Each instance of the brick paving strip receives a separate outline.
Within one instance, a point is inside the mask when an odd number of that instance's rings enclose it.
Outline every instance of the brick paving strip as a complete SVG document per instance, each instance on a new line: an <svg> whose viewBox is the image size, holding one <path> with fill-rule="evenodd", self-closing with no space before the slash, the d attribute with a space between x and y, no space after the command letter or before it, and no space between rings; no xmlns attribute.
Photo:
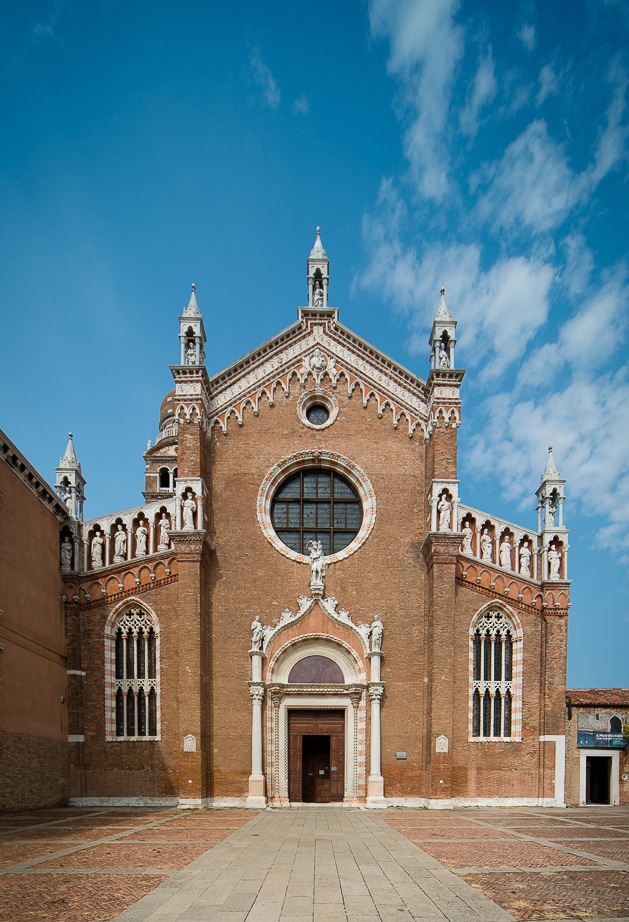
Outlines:
<svg viewBox="0 0 629 922"><path fill-rule="evenodd" d="M122 809L84 810L68 808L0 818L0 922L105 922L167 879L170 873L181 868L225 838L255 815L254 811L231 810L195 811L190 815L174 809Z"/></svg>
<svg viewBox="0 0 629 922"><path fill-rule="evenodd" d="M517 920L629 920L629 809L596 807L565 810L515 809L466 809L447 814L447 824L425 811L387 811L386 821L451 870L509 911Z"/></svg>
<svg viewBox="0 0 629 922"><path fill-rule="evenodd" d="M384 812L323 808L263 811L138 809L81 810L77 808L0 817L0 922L107 922L197 922L201 920L327 922L359 922L378 919L465 922L503 920L629 920L629 810L623 808L562 810L518 809L472 809L443 812L392 808Z"/></svg>

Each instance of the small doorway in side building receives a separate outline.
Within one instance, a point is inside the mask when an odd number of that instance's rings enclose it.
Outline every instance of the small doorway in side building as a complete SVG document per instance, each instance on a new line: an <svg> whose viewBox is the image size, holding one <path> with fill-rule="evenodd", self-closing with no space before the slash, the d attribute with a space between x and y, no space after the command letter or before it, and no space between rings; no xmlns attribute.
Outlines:
<svg viewBox="0 0 629 922"><path fill-rule="evenodd" d="M289 798L292 803L320 803L343 802L344 792L345 732L345 710L291 710L289 712Z"/></svg>
<svg viewBox="0 0 629 922"><path fill-rule="evenodd" d="M586 762L586 804L610 805L612 757L587 757Z"/></svg>

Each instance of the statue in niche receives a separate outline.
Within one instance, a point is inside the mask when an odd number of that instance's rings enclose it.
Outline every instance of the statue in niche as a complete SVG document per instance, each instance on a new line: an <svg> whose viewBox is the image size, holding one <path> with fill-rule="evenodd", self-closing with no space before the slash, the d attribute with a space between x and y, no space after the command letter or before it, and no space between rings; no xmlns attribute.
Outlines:
<svg viewBox="0 0 629 922"><path fill-rule="evenodd" d="M546 509L545 527L553 527L555 523L555 517L557 506L556 496L552 495L549 498Z"/></svg>
<svg viewBox="0 0 629 922"><path fill-rule="evenodd" d="M511 545L508 538L505 536L501 542L499 552L500 566L506 569L511 569Z"/></svg>
<svg viewBox="0 0 629 922"><path fill-rule="evenodd" d="M72 566L73 546L70 538L66 534L61 545L61 569L65 571L71 570Z"/></svg>
<svg viewBox="0 0 629 922"><path fill-rule="evenodd" d="M170 542L169 532L170 526L170 521L167 515L164 512L158 524L159 526L159 539L158 550L164 550L168 549Z"/></svg>
<svg viewBox="0 0 629 922"><path fill-rule="evenodd" d="M469 523L466 523L462 530L463 540L462 538L461 552L468 554L472 554L472 544L473 532L471 527Z"/></svg>
<svg viewBox="0 0 629 922"><path fill-rule="evenodd" d="M446 531L450 531L451 511L451 503L448 498L447 494L444 494L438 505L439 519L439 531L445 532Z"/></svg>
<svg viewBox="0 0 629 922"><path fill-rule="evenodd" d="M119 563L125 560L127 544L127 535L122 525L118 523L116 532L114 536L114 562Z"/></svg>
<svg viewBox="0 0 629 922"><path fill-rule="evenodd" d="M493 559L492 553L493 545L492 539L487 530L485 528L482 533L480 541L481 547L481 560L492 561Z"/></svg>
<svg viewBox="0 0 629 922"><path fill-rule="evenodd" d="M103 553L104 541L101 533L98 529L95 533L91 543L91 563L93 568L98 568L103 566Z"/></svg>
<svg viewBox="0 0 629 922"><path fill-rule="evenodd" d="M380 616L376 614L371 626L371 652L379 652L381 649L383 633L383 625Z"/></svg>
<svg viewBox="0 0 629 922"><path fill-rule="evenodd" d="M448 351L445 343L442 343L439 349L438 360L439 367L446 369L450 367L450 359Z"/></svg>
<svg viewBox="0 0 629 922"><path fill-rule="evenodd" d="M316 279L314 284L313 301L313 305L316 307L323 307L324 296L322 283L320 279Z"/></svg>
<svg viewBox="0 0 629 922"><path fill-rule="evenodd" d="M307 542L307 548L310 554L311 578L311 584L322 586L325 575L325 559L323 555L323 550L321 542L317 540L313 540Z"/></svg>
<svg viewBox="0 0 629 922"><path fill-rule="evenodd" d="M549 577L550 580L559 580L560 576L559 571L560 567L561 557L555 545L551 544L548 549Z"/></svg>
<svg viewBox="0 0 629 922"><path fill-rule="evenodd" d="M183 530L195 530L194 515L196 509L196 505L192 491L187 491L182 505L183 509Z"/></svg>
<svg viewBox="0 0 629 922"><path fill-rule="evenodd" d="M140 520L135 534L136 536L136 557L147 555L147 546L148 532L144 520Z"/></svg>
<svg viewBox="0 0 629 922"><path fill-rule="evenodd" d="M520 574L529 577L531 576L530 566L531 558L531 549L528 541L525 541L522 545L519 552L520 560Z"/></svg>
<svg viewBox="0 0 629 922"><path fill-rule="evenodd" d="M186 358L186 365L197 365L197 352L195 344L193 340L189 340L187 345L185 354Z"/></svg>
<svg viewBox="0 0 629 922"><path fill-rule="evenodd" d="M251 624L252 638L252 651L262 651L264 640L264 628L260 621L259 615L256 615Z"/></svg>

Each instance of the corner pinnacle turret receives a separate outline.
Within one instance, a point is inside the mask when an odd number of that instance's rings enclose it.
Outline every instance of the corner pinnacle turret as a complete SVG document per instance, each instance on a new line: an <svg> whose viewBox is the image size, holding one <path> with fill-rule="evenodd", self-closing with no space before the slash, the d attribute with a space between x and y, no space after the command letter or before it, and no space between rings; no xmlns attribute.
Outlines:
<svg viewBox="0 0 629 922"><path fill-rule="evenodd" d="M310 253L307 263L308 297L308 307L328 307L329 261L321 240L320 227L317 226L315 241Z"/></svg>

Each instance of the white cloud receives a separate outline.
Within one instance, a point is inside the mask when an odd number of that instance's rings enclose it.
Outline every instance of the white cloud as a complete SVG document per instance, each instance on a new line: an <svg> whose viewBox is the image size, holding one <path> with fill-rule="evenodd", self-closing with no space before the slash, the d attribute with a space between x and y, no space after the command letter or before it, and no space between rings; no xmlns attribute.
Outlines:
<svg viewBox="0 0 629 922"><path fill-rule="evenodd" d="M388 38L390 46L388 71L400 80L402 119L407 125L404 137L404 151L409 163L417 191L427 200L441 201L448 191L449 153L442 134L447 123L455 72L463 53L463 36L461 28L454 23L454 16L459 6L458 0L370 0L369 12L372 35L377 38Z"/></svg>
<svg viewBox="0 0 629 922"><path fill-rule="evenodd" d="M299 115L305 116L309 114L309 102L308 98L304 94L295 100L293 104L293 110L294 114Z"/></svg>
<svg viewBox="0 0 629 922"><path fill-rule="evenodd" d="M501 485L503 494L523 505L530 503L530 487L539 481L548 444L553 444L556 463L568 482L569 503L566 509L566 523L570 528L570 508L605 521L594 538L601 547L629 548L629 475L627 467L626 433L629 427L629 385L625 369L613 374L592 378L576 376L559 389L539 389L531 399L517 399L513 394L502 393L491 398L482 405L477 421L482 420L482 433L473 439L471 453L464 462L469 471L486 470L491 458L491 471Z"/></svg>
<svg viewBox="0 0 629 922"><path fill-rule="evenodd" d="M598 184L622 159L626 159L626 145L629 129L622 122L625 109L625 98L628 82L627 75L617 60L611 64L609 76L610 82L615 83L615 89L606 114L606 125L600 135L596 149L594 162L591 172L591 180L594 185Z"/></svg>
<svg viewBox="0 0 629 922"><path fill-rule="evenodd" d="M554 229L561 224L581 197L585 188L584 177L573 172L568 165L564 149L549 137L546 123L542 120L535 120L508 146L502 159L491 168L492 179L488 190L479 205L482 216L493 217L496 229L503 228L524 227L538 233Z"/></svg>
<svg viewBox="0 0 629 922"><path fill-rule="evenodd" d="M496 92L495 66L490 48L480 59L474 81L466 106L462 111L460 117L461 131L468 136L474 136L478 130L478 121L480 110L494 99Z"/></svg>
<svg viewBox="0 0 629 922"><path fill-rule="evenodd" d="M531 24L523 24L517 34L520 41L527 51L532 51L535 46L536 37L535 32L535 27Z"/></svg>
<svg viewBox="0 0 629 922"><path fill-rule="evenodd" d="M579 368L586 364L592 368L608 364L611 357L623 344L629 304L629 293L624 267L616 270L605 284L589 298L584 303L577 313L562 326L559 343L561 350L567 361Z"/></svg>
<svg viewBox="0 0 629 922"><path fill-rule="evenodd" d="M278 109L280 102L280 89L270 69L262 59L260 49L254 47L249 56L249 64L255 85L260 89L268 106L273 109Z"/></svg>
<svg viewBox="0 0 629 922"><path fill-rule="evenodd" d="M411 314L412 333L410 347L412 351L423 351L426 335L436 312L439 288L447 287L447 299L462 328L461 344L471 365L483 364L482 379L494 379L523 354L530 340L546 320L549 307L549 294L556 273L551 265L539 259L519 257L501 258L488 270L482 268L482 251L478 244L431 245L422 250L421 259L413 248L403 243L407 214L406 207L391 179L382 182L377 211L363 219L363 235L370 257L368 268L360 280L360 286L384 294L397 308Z"/></svg>
<svg viewBox="0 0 629 922"><path fill-rule="evenodd" d="M558 94L559 90L559 80L551 64L547 64L540 70L539 79L539 89L536 98L536 106L541 106L546 99L552 95Z"/></svg>

